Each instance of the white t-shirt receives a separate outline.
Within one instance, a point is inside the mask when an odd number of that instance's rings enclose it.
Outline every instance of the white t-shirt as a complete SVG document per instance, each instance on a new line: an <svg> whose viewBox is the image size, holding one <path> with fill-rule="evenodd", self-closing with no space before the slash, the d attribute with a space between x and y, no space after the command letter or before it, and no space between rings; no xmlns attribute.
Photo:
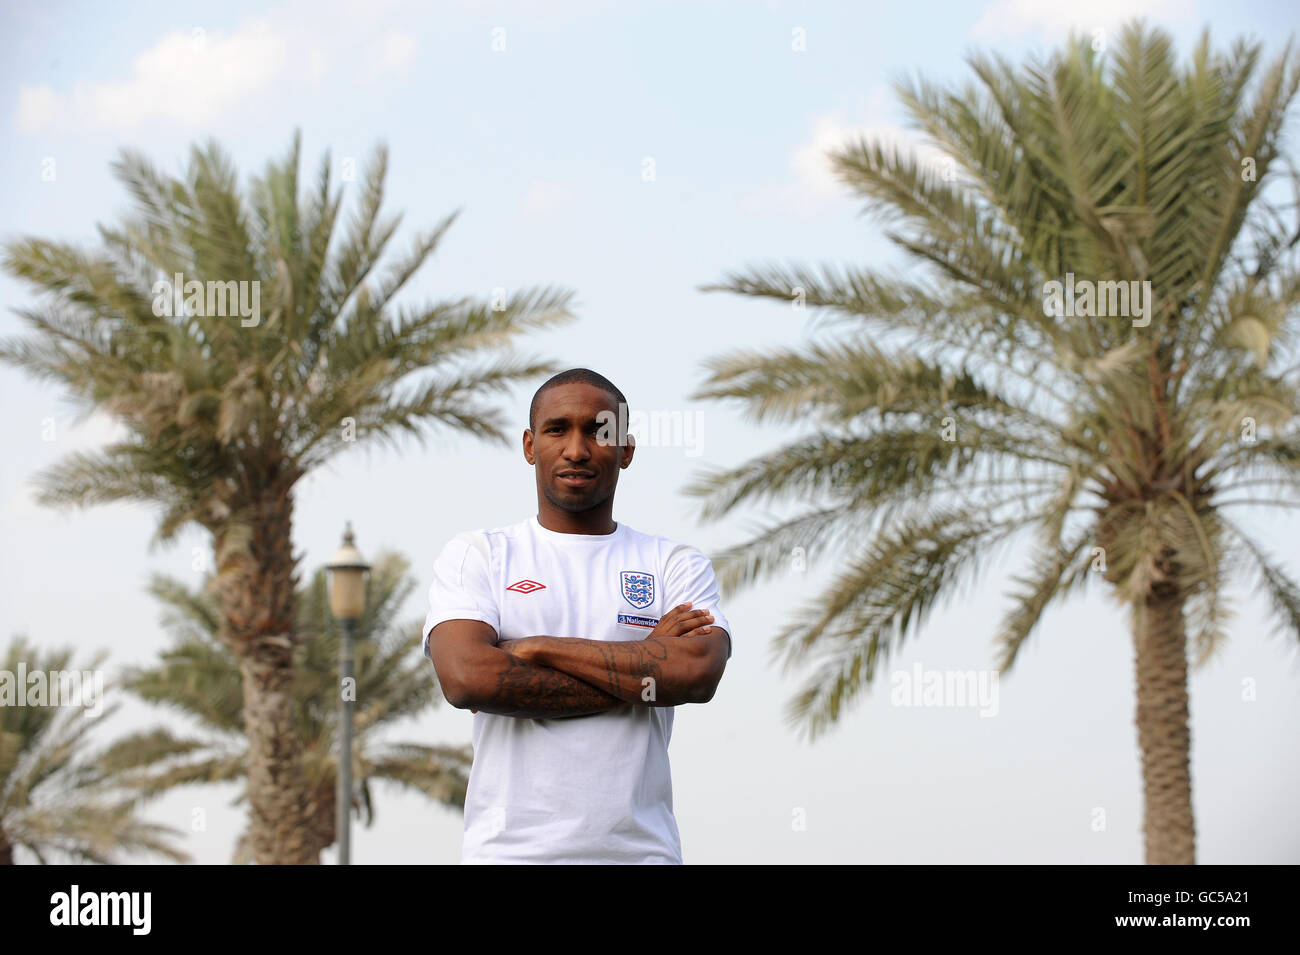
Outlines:
<svg viewBox="0 0 1300 955"><path fill-rule="evenodd" d="M477 712L473 725L474 758L466 798L462 863L681 863L680 839L673 812L668 748L673 724L673 707L638 706L576 718L524 719ZM710 560L695 547L639 532L620 521L610 535L565 534L543 528L535 516L507 527L461 533L446 544L435 564L423 634L423 652L429 656L428 635L437 624L451 619L476 619L493 626L501 640L539 635L621 641L644 639L666 611L688 601L714 615L713 625L732 632L718 605L718 588Z"/></svg>

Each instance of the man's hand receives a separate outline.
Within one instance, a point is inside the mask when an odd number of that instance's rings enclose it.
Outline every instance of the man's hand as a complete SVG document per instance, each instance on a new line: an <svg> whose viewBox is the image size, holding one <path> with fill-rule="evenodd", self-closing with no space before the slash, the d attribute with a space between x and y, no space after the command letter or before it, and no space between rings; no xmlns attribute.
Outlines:
<svg viewBox="0 0 1300 955"><path fill-rule="evenodd" d="M708 626L715 618L705 609L691 610L692 604L688 602L672 609L663 617L646 639L658 638L663 641L682 639L688 639L694 636L712 632L712 628Z"/></svg>
<svg viewBox="0 0 1300 955"><path fill-rule="evenodd" d="M673 640L684 639L711 632L712 628L708 626L715 618L706 610L691 610L691 603L685 603L669 611L645 639ZM496 645L500 649L530 662L535 662L537 653L543 649L545 638L540 635L521 638L499 640Z"/></svg>
<svg viewBox="0 0 1300 955"><path fill-rule="evenodd" d="M528 661L533 662L532 652L537 648L539 642L536 637L526 637L501 640L497 641L497 647L501 650Z"/></svg>

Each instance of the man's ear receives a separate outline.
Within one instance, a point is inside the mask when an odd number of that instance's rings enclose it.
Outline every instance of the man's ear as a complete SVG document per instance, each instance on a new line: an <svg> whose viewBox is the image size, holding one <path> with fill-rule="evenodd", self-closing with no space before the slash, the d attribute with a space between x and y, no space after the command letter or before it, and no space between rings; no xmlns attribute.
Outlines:
<svg viewBox="0 0 1300 955"><path fill-rule="evenodd" d="M621 450L621 456L620 469L625 469L631 464L635 449L635 438L631 433L627 433L625 441L625 445Z"/></svg>
<svg viewBox="0 0 1300 955"><path fill-rule="evenodd" d="M533 433L531 429L525 429L522 438L522 443L525 460L531 465L535 465L534 449L533 444Z"/></svg>

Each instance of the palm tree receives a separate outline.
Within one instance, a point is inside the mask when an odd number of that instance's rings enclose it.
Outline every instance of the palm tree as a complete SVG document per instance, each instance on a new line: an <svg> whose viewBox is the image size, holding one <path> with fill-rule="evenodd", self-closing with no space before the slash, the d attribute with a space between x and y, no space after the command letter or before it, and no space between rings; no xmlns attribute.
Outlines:
<svg viewBox="0 0 1300 955"><path fill-rule="evenodd" d="M250 838L259 863L303 863L318 858L308 827L320 814L317 795L304 777L296 724L292 661L301 637L295 630L296 558L292 550L293 488L302 477L337 454L368 441L391 443L435 423L504 444L501 411L481 403L490 393L556 369L550 364L517 357L507 348L518 334L569 319L570 292L541 288L399 308L394 299L440 242L457 214L449 215L372 281L401 217L379 219L388 154L377 149L344 236L335 235L343 194L332 190L328 153L310 195L298 196L299 136L287 154L241 195L233 165L215 142L193 149L185 180L162 176L140 155L125 151L113 169L134 198L137 214L117 228L99 227L102 247L94 251L32 237L6 244L4 266L47 295L42 307L17 312L36 334L0 342L0 358L61 385L84 410L102 409L126 426L129 437L94 454L73 454L41 475L42 503L84 506L118 500L148 501L162 506L155 541L170 541L192 522L212 535L221 605L220 640L239 660L249 755ZM168 282L179 273L186 307L174 310ZM219 315L242 287L240 318Z"/></svg>
<svg viewBox="0 0 1300 955"><path fill-rule="evenodd" d="M107 750L104 763L142 796L152 797L183 785L247 780L247 739L244 732L238 660L219 640L220 607L207 588L192 590L171 577L155 575L149 588L168 608L164 621L177 640L158 667L128 670L122 686L146 701L166 706L196 721L202 732L187 736L163 726L129 735ZM420 620L399 626L393 620L415 583L406 577L408 562L398 554L389 553L377 557L369 579L366 609L357 629L355 733L353 739L353 765L360 796L358 810L367 826L374 818L373 783L382 779L426 795L435 802L463 809L472 748L381 741L378 737L395 722L420 714L441 699L437 682L420 651ZM315 855L336 841L336 809L339 633L329 608L326 570L322 567L298 597L298 632L305 636L297 647L293 686L298 734L303 741L302 768L318 808L307 833ZM234 863L251 861L251 842L247 831L239 838Z"/></svg>
<svg viewBox="0 0 1300 955"><path fill-rule="evenodd" d="M1146 859L1150 863L1192 863L1195 859L1189 764L1187 642L1202 663L1225 638L1224 579L1247 561L1286 627L1300 634L1300 588L1245 530L1235 515L1271 504L1294 509L1300 484L1297 366L1286 362L1297 332L1299 230L1287 228L1262 190L1275 173L1285 111L1298 87L1290 50L1262 69L1260 47L1238 43L1228 55L1212 51L1207 33L1184 68L1176 64L1169 35L1136 22L1126 26L1112 52L1100 57L1082 40L1022 67L977 54L969 61L978 82L953 92L919 80L897 87L911 118L951 163L923 163L906 151L860 138L831 156L838 177L894 224L887 236L919 265L909 278L853 267L752 267L705 289L790 301L792 296L844 324L845 337L772 353L740 351L713 359L699 396L739 402L754 421L813 421L814 432L738 467L708 473L691 485L709 518L727 514L743 502L814 501L774 520L717 559L723 587L745 585L779 569L795 546L820 559L846 546L830 588L776 636L772 649L787 667L813 661L817 671L788 706L790 721L816 737L875 676L884 660L998 545L1033 531L1038 546L997 634L999 671L1008 671L1047 607L1100 576L1130 613L1138 684L1137 722L1144 781ZM1054 286L1072 273L1082 280L1150 282L1150 323L1140 316L1060 315Z"/></svg>
<svg viewBox="0 0 1300 955"><path fill-rule="evenodd" d="M87 736L115 712L117 705L102 706L102 700L80 699L81 705L53 705L52 684L44 692L44 705L27 705L30 701L4 700L0 705L0 865L14 865L17 847L31 853L41 865L54 861L111 864L122 854L147 852L185 863L191 858L174 845L175 829L142 821L137 816L138 795L120 785L117 776L103 765L103 753L92 750ZM72 667L72 650L54 649L43 653L20 637L8 646L0 670L10 682L40 672L48 682L53 674L101 672L106 655L100 652L85 666ZM30 687L11 684L10 689L19 693Z"/></svg>

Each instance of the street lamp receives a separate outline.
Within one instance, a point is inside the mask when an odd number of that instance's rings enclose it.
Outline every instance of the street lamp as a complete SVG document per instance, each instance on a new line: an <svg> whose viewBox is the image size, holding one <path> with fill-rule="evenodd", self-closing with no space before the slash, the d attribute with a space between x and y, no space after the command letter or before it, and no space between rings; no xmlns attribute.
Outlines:
<svg viewBox="0 0 1300 955"><path fill-rule="evenodd" d="M330 599L332 613L342 623L343 635L340 652L340 687L342 692L351 680L352 693L341 692L340 730L340 758L337 783L337 821L339 850L338 865L350 865L350 811L352 799L351 755L353 720L353 699L355 693L353 642L358 621L365 608L366 586L365 575L371 569L355 546L350 520L346 524L342 545L327 566L332 573Z"/></svg>

